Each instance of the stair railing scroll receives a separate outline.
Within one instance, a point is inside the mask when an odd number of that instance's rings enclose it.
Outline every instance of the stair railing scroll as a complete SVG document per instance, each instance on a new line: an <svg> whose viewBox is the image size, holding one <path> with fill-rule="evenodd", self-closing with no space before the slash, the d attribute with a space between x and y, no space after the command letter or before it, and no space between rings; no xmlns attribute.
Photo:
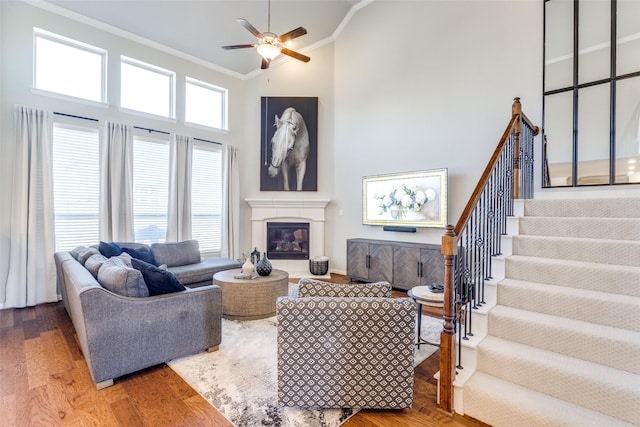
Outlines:
<svg viewBox="0 0 640 427"><path fill-rule="evenodd" d="M444 321L440 347L440 408L449 413L453 412L453 384L457 370L464 369L461 350L462 342L473 335L473 311L485 303L484 281L492 278L491 257L501 254L501 235L506 234L507 217L513 215L514 199L533 199L534 185L534 138L539 132L539 128L533 125L522 111L519 98L515 98L512 107L512 117L456 225L448 225L442 240L442 251L445 261L445 281L443 317Z"/></svg>

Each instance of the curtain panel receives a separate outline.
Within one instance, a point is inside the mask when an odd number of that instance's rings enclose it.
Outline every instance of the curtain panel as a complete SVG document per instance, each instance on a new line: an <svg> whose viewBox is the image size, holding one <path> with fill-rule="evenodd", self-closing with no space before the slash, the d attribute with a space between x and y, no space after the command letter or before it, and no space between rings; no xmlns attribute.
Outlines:
<svg viewBox="0 0 640 427"><path fill-rule="evenodd" d="M100 240L107 241L134 241L133 201L133 126L110 122L106 122L101 126L100 141Z"/></svg>
<svg viewBox="0 0 640 427"><path fill-rule="evenodd" d="M192 172L192 159L193 147L191 138L186 136L172 134L170 144L169 196L167 222L166 238L167 242L174 242L188 240L192 239L192 221L191 198Z"/></svg>
<svg viewBox="0 0 640 427"><path fill-rule="evenodd" d="M6 277L0 285L0 301L3 307L25 307L58 300L58 294L56 289L55 268L53 256L55 248L52 167L52 145L53 121L51 113L17 105L14 110L15 143L14 175L11 204L11 231L8 269Z"/></svg>

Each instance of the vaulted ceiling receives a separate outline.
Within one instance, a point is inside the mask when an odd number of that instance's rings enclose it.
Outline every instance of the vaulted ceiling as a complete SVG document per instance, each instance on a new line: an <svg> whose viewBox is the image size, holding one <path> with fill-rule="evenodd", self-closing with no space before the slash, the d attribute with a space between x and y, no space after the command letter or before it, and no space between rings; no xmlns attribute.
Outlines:
<svg viewBox="0 0 640 427"><path fill-rule="evenodd" d="M255 43L256 38L235 20L243 17L262 33L268 31L268 0L45 0L56 6L118 28L243 75L260 68L260 58L254 49L223 50L220 46ZM313 57L308 48L331 37L354 5L371 2L369 0L271 0L270 29L273 33L282 34L300 26L305 27L309 33L295 39L292 49Z"/></svg>

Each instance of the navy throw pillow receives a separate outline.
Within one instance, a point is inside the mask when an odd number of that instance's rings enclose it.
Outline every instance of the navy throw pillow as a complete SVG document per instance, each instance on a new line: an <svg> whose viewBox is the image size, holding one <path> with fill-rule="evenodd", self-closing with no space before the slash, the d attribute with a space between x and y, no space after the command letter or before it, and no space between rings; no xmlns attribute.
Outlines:
<svg viewBox="0 0 640 427"><path fill-rule="evenodd" d="M101 241L99 243L99 250L101 254L107 258L120 255L122 253L122 249L117 243L113 242L109 243Z"/></svg>
<svg viewBox="0 0 640 427"><path fill-rule="evenodd" d="M132 257L146 262L155 266L157 264L152 253L149 248L143 247L136 249L132 248L122 247L122 251L128 254Z"/></svg>
<svg viewBox="0 0 640 427"><path fill-rule="evenodd" d="M182 283L170 272L166 270L163 270L151 264L133 257L131 260L133 268L134 268L140 271L148 288L150 296L182 291L186 289Z"/></svg>

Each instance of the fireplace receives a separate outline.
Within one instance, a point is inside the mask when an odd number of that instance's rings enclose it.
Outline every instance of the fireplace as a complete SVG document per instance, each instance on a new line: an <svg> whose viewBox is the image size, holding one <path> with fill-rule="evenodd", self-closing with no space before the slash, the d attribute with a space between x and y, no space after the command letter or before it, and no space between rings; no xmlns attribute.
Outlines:
<svg viewBox="0 0 640 427"><path fill-rule="evenodd" d="M309 259L309 232L310 230L309 223L299 222L267 222L267 257L271 259L305 260Z"/></svg>
<svg viewBox="0 0 640 427"><path fill-rule="evenodd" d="M300 259L272 259L273 268L282 270L287 272L292 279L310 276L309 260L317 256L325 256L325 209L330 201L313 199L299 198L293 199L279 198L277 199L245 199L251 209L251 248L255 247L262 251L267 251L269 258L273 256L267 245L268 240L267 223L308 223L308 232L307 257Z"/></svg>

